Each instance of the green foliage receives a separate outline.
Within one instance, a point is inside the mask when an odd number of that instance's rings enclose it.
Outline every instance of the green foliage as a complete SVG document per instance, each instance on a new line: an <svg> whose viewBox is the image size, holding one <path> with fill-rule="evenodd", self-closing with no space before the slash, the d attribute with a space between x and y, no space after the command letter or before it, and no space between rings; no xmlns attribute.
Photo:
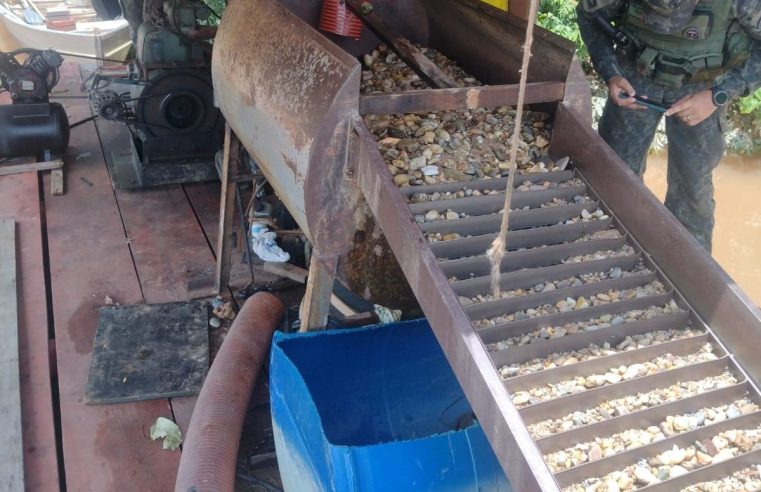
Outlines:
<svg viewBox="0 0 761 492"><path fill-rule="evenodd" d="M591 66L589 62L589 56L580 34L578 27L576 16L576 1L572 0L542 0L540 6L538 14L538 25L550 31L574 42L577 47L577 52L582 63L586 68Z"/></svg>
<svg viewBox="0 0 761 492"><path fill-rule="evenodd" d="M754 93L738 101L738 107L739 111L743 114L752 114L757 115L761 118L761 88Z"/></svg>
<svg viewBox="0 0 761 492"><path fill-rule="evenodd" d="M734 153L745 154L750 154L761 151L761 89L752 94L740 99L729 108L728 115L729 129L727 137L727 141L729 150Z"/></svg>
<svg viewBox="0 0 761 492"><path fill-rule="evenodd" d="M205 0L205 2L209 7L211 9L217 14L221 16L226 8L226 0ZM210 19L210 24L215 25L219 24L219 20L213 13Z"/></svg>

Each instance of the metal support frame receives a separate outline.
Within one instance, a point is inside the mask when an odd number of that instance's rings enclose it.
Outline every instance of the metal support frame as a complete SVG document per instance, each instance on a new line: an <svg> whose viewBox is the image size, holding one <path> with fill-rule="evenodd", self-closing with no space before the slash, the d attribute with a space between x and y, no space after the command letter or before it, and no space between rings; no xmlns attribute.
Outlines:
<svg viewBox="0 0 761 492"><path fill-rule="evenodd" d="M216 250L215 289L219 294L229 285L231 264L233 222L235 207L235 193L236 183L233 178L234 170L238 170L241 153L241 144L234 132L226 124L223 156L220 173L221 188L218 237Z"/></svg>

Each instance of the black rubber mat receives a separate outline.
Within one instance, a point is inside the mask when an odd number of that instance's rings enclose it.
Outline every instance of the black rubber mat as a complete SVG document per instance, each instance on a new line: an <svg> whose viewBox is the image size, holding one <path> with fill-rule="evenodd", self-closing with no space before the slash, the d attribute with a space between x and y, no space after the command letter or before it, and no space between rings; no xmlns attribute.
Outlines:
<svg viewBox="0 0 761 492"><path fill-rule="evenodd" d="M101 308L86 388L85 403L92 404L127 402L177 396L193 395L199 392L209 366L208 303L201 301L184 302L152 305L110 306Z"/></svg>

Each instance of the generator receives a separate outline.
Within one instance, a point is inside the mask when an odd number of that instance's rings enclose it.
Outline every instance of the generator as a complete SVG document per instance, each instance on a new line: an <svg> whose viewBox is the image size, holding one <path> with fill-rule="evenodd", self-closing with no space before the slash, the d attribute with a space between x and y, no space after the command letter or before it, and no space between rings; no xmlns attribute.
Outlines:
<svg viewBox="0 0 761 492"><path fill-rule="evenodd" d="M162 4L160 15L154 15L151 22L143 22L137 31L136 56L124 76L115 77L102 71L94 76L89 92L93 112L101 118L126 124L131 134L131 156L114 155L110 161L117 188L131 188L213 180L217 178L213 155L222 147L223 120L219 111L214 105L210 71L211 43L215 29L202 25L211 15L209 8L201 1L169 1Z"/></svg>
<svg viewBox="0 0 761 492"><path fill-rule="evenodd" d="M0 157L8 157L35 156L39 158L49 158L50 154L59 154L64 152L68 146L69 138L69 124L65 109L58 103L49 103L49 93L59 81L59 68L63 61L60 54L52 50L22 49L10 52L0 52L0 88L10 93L12 104L0 106Z"/></svg>

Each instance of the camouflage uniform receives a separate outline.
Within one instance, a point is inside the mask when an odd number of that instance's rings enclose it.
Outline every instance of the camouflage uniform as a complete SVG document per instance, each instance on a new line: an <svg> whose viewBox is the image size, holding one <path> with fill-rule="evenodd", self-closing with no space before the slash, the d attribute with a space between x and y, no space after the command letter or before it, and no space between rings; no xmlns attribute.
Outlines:
<svg viewBox="0 0 761 492"><path fill-rule="evenodd" d="M610 21L620 18L627 7L627 0L581 0L576 8L581 34L597 71L605 81L617 75L625 77L640 95L644 95L654 102L669 106L686 95L716 86L726 91L731 98L747 95L761 85L761 0L734 0L731 14L751 41L750 58L711 81L687 82L678 87L666 87L641 74L635 61L622 54L614 52L611 39L594 22L590 10L594 10ZM713 194L712 171L719 162L725 147L723 133L725 111L721 108L697 126L689 126L675 116L666 118L666 129L668 141L668 189L665 205L710 253L715 204ZM608 100L598 127L601 136L639 177L644 173L648 149L653 141L656 129L663 115L655 110L639 110L623 108ZM596 9L588 8L591 3Z"/></svg>

